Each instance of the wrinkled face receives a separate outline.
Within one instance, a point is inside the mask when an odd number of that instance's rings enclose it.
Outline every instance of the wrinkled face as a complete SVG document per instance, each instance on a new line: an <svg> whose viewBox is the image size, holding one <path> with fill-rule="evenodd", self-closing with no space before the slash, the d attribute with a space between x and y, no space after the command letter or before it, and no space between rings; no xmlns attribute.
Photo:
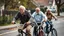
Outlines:
<svg viewBox="0 0 64 36"><path fill-rule="evenodd" d="M36 12L39 13L40 11L40 9L36 9Z"/></svg>
<svg viewBox="0 0 64 36"><path fill-rule="evenodd" d="M20 12L22 15L25 11L23 8L20 8Z"/></svg>

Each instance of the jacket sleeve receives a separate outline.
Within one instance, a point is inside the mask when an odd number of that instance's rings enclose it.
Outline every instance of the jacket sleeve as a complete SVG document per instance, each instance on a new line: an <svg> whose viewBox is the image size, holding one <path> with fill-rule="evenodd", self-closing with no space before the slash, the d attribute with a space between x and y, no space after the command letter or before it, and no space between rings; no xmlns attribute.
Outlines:
<svg viewBox="0 0 64 36"><path fill-rule="evenodd" d="M35 15L35 11L31 16L31 17L29 21L31 22L35 22L34 15Z"/></svg>
<svg viewBox="0 0 64 36"><path fill-rule="evenodd" d="M31 16L28 12L27 16L28 14L28 19L32 18L31 17Z"/></svg>
<svg viewBox="0 0 64 36"><path fill-rule="evenodd" d="M15 21L19 18L19 14L21 13L17 13L13 19L13 21Z"/></svg>

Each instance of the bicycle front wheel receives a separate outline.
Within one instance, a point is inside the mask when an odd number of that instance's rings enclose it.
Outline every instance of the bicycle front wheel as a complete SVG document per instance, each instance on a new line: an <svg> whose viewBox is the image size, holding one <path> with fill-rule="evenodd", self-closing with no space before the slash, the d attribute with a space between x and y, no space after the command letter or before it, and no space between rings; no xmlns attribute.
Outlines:
<svg viewBox="0 0 64 36"><path fill-rule="evenodd" d="M39 31L38 36L44 36L44 35L43 31Z"/></svg>
<svg viewBox="0 0 64 36"><path fill-rule="evenodd" d="M56 29L53 28L51 32L51 36L57 36L57 32Z"/></svg>

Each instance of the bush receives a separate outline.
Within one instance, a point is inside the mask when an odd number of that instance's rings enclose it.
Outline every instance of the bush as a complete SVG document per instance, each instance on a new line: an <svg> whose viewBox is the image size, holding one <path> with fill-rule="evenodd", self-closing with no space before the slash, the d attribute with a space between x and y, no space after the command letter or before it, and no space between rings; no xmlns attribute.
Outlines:
<svg viewBox="0 0 64 36"><path fill-rule="evenodd" d="M0 25L10 24L12 20L12 18L19 12L17 11L9 11L5 10L3 14L5 15L1 16L0 17Z"/></svg>
<svg viewBox="0 0 64 36"><path fill-rule="evenodd" d="M7 17L3 16L0 16L0 24L5 24L7 21Z"/></svg>
<svg viewBox="0 0 64 36"><path fill-rule="evenodd" d="M9 24L11 23L12 17L12 16L7 17L9 16L0 16L0 25Z"/></svg>

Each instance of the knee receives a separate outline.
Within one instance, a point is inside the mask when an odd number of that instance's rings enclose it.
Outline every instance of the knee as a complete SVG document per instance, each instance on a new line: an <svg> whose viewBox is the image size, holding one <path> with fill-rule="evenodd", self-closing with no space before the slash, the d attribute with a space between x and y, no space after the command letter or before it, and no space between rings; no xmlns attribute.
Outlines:
<svg viewBox="0 0 64 36"><path fill-rule="evenodd" d="M26 30L29 31L31 31L29 30L33 27L30 25L28 26L27 26Z"/></svg>
<svg viewBox="0 0 64 36"><path fill-rule="evenodd" d="M22 33L22 30L20 29L17 30L19 31L17 32Z"/></svg>

